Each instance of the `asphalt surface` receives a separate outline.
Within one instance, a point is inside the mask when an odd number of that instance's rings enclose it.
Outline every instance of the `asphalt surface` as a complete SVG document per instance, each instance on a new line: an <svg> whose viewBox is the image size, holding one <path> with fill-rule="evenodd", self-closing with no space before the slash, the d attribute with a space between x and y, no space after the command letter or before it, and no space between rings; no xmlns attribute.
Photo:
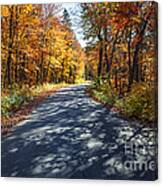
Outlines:
<svg viewBox="0 0 163 186"><path fill-rule="evenodd" d="M140 124L134 121L129 121L117 116L117 114L110 111L100 104L91 99L85 92L86 85L76 85L67 88L63 88L50 96L42 103L28 116L26 120L14 127L12 133L6 137L2 139L1 148L2 153L1 160L2 166L1 171L1 175L5 177L32 177L55 178L68 178L91 179L119 179L142 180L153 180L157 178L157 172L156 159L157 155L156 148L156 133L153 129L147 128L141 129Z"/></svg>

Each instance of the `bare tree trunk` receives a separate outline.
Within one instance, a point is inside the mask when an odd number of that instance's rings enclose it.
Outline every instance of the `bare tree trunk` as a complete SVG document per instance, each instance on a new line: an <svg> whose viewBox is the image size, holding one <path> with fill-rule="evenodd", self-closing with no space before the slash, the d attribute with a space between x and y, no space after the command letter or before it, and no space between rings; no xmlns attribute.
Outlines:
<svg viewBox="0 0 163 186"><path fill-rule="evenodd" d="M100 41L100 47L99 52L99 56L98 69L98 77L100 77L101 76L102 68L103 54L103 41Z"/></svg>
<svg viewBox="0 0 163 186"><path fill-rule="evenodd" d="M135 79L136 82L139 82L140 79L139 74L139 63L138 59L139 55L139 51L141 47L143 39L145 32L149 19L151 15L151 11L149 9L149 12L147 16L146 17L146 21L145 19L141 25L141 29L139 35L140 38L137 44L136 45L134 53L133 62L132 70L131 75L131 85ZM153 5L153 2L150 3L152 3L151 6Z"/></svg>
<svg viewBox="0 0 163 186"><path fill-rule="evenodd" d="M107 44L107 28L105 28L104 31L104 43L105 41L104 46L104 55L106 66L106 72L108 72L109 59L108 58Z"/></svg>
<svg viewBox="0 0 163 186"><path fill-rule="evenodd" d="M10 88L12 88L11 72L12 57L11 59L13 44L13 6L11 6L10 16L9 23L9 37L8 50L7 65L7 83Z"/></svg>
<svg viewBox="0 0 163 186"><path fill-rule="evenodd" d="M115 46L117 41L118 31L117 32L113 41L112 50L111 51L110 58L108 62L107 67L108 78L110 79L110 71L112 64L115 50Z"/></svg>
<svg viewBox="0 0 163 186"><path fill-rule="evenodd" d="M15 83L18 83L18 66L19 54L19 50L18 35L18 31L17 29L16 36L16 55L15 70ZM16 5L16 28L18 25L18 16L19 18L18 12L18 8Z"/></svg>
<svg viewBox="0 0 163 186"><path fill-rule="evenodd" d="M132 29L130 26L129 31L128 44L128 66L129 70L128 79L128 91L130 91L132 81L131 83L131 75L132 77L131 70L132 70L131 65L131 29Z"/></svg>

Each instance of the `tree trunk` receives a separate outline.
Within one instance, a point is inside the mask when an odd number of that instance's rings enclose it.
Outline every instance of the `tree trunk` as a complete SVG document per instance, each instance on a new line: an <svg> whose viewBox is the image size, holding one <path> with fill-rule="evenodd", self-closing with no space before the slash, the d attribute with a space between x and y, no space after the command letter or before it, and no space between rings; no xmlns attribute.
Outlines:
<svg viewBox="0 0 163 186"><path fill-rule="evenodd" d="M11 6L10 16L9 23L9 37L8 50L7 65L7 83L10 88L12 88L11 72L12 56L11 58L12 53L13 43L13 6Z"/></svg>
<svg viewBox="0 0 163 186"><path fill-rule="evenodd" d="M103 38L101 36L101 28L99 28L99 32L97 36L100 43L99 50L99 56L98 69L97 73L98 77L100 77L102 72L102 68L103 58Z"/></svg>
<svg viewBox="0 0 163 186"><path fill-rule="evenodd" d="M108 70L109 66L108 68L109 62L108 56L107 45L107 28L105 28L104 31L104 43L105 41L104 46L104 55L106 66L106 71L108 74Z"/></svg>
<svg viewBox="0 0 163 186"><path fill-rule="evenodd" d="M102 68L103 54L103 43L104 42L100 41L100 46L99 53L99 57L98 70L98 77L100 77L101 76Z"/></svg>
<svg viewBox="0 0 163 186"><path fill-rule="evenodd" d="M41 58L40 69L40 80L39 80L41 84L43 84L43 80L44 76L43 78L44 74L43 76L44 64L44 55L42 50L41 54Z"/></svg>
<svg viewBox="0 0 163 186"><path fill-rule="evenodd" d="M146 18L147 19L143 21L139 35L140 38L137 44L136 45L134 53L133 62L132 70L131 79L131 85L135 79L136 82L139 82L140 79L139 74L139 64L138 60L139 54L139 50L140 50L143 39L145 32L149 19L151 15L151 11L149 9L149 12ZM151 7L153 5L153 1L152 3Z"/></svg>
<svg viewBox="0 0 163 186"><path fill-rule="evenodd" d="M16 56L15 69L15 83L18 83L18 67L19 53L19 49L18 36L18 31L17 29L16 36ZM16 28L18 25L18 7L16 7Z"/></svg>
<svg viewBox="0 0 163 186"><path fill-rule="evenodd" d="M128 66L129 70L128 77L128 91L130 91L132 81L131 83L131 75L132 77L131 70L132 70L131 67L131 29L132 29L130 26L129 31L128 44Z"/></svg>
<svg viewBox="0 0 163 186"><path fill-rule="evenodd" d="M118 31L117 32L113 41L112 50L110 56L110 58L107 64L107 71L108 77L110 80L110 70L112 65L114 53L115 51L115 46L117 41Z"/></svg>

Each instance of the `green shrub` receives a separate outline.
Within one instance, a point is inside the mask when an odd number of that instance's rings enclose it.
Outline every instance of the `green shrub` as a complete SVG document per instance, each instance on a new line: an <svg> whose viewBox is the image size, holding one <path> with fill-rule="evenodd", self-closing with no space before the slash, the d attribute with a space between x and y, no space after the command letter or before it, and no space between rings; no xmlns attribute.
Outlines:
<svg viewBox="0 0 163 186"><path fill-rule="evenodd" d="M100 88L101 84L102 86L103 81L101 76L99 77L97 77L93 82L91 88L97 89Z"/></svg>
<svg viewBox="0 0 163 186"><path fill-rule="evenodd" d="M119 109L123 111L127 116L131 117L135 117L140 119L143 121L148 121L152 122L154 120L155 116L155 109L154 104L155 106L154 99L154 88L149 87L149 86L142 83L137 84L139 83L133 85L130 93L125 97L117 100L114 106Z"/></svg>
<svg viewBox="0 0 163 186"><path fill-rule="evenodd" d="M64 83L57 84L51 83L45 83L42 85L40 85L36 87L29 87L29 85L22 85L21 87L15 84L14 86L13 84L13 90L9 90L9 89L2 90L1 103L1 111L2 117L9 117L10 114L16 109L20 108L20 107L23 103L28 102L28 101L33 99L34 97L39 95L42 93L50 91L56 89L66 86L66 84Z"/></svg>
<svg viewBox="0 0 163 186"><path fill-rule="evenodd" d="M1 110L2 116L7 117L8 117L10 113L14 110L19 108L21 104L22 105L25 102L31 99L31 98L30 94L28 90L25 91L25 89L20 89L22 90L17 91L19 90L12 91L11 93L4 96L2 96L1 101Z"/></svg>
<svg viewBox="0 0 163 186"><path fill-rule="evenodd" d="M144 83L136 83L131 87L131 91L126 95L122 98L119 98L118 93L113 89L110 86L108 81L98 84L95 82L92 87L91 86L93 96L97 98L99 100L111 106L113 106L129 117L134 117L139 119L144 122L153 122L155 118L155 106L154 91L154 87L148 85Z"/></svg>
<svg viewBox="0 0 163 186"><path fill-rule="evenodd" d="M106 81L100 84L99 83L97 87L96 83L93 84L93 88L91 87L93 91L94 96L103 102L107 104L112 105L114 104L118 97L118 93L114 92L113 91L109 84L109 83L106 79Z"/></svg>

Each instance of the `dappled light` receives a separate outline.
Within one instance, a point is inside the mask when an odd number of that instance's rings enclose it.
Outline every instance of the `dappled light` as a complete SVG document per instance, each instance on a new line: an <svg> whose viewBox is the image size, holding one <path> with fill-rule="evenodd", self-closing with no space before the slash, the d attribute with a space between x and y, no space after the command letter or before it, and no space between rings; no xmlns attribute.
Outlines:
<svg viewBox="0 0 163 186"><path fill-rule="evenodd" d="M12 134L3 140L2 145L2 176L35 177L82 178L115 179L140 178L150 179L155 172L149 171L132 171L125 168L124 165L125 160L131 159L143 161L148 160L154 160L155 156L155 150L151 147L156 147L155 140L155 131L147 128L142 129L141 133L135 134L137 129L135 129L136 122L131 122L115 116L100 104L92 100L84 94L85 85L81 86L76 86L69 88L65 88L52 95L47 99L24 121L14 128ZM140 148L135 157L131 154L125 154L124 149L127 141L132 142L136 142L141 146L147 146L152 148L148 151L144 151ZM111 131L108 133L108 128Z"/></svg>

